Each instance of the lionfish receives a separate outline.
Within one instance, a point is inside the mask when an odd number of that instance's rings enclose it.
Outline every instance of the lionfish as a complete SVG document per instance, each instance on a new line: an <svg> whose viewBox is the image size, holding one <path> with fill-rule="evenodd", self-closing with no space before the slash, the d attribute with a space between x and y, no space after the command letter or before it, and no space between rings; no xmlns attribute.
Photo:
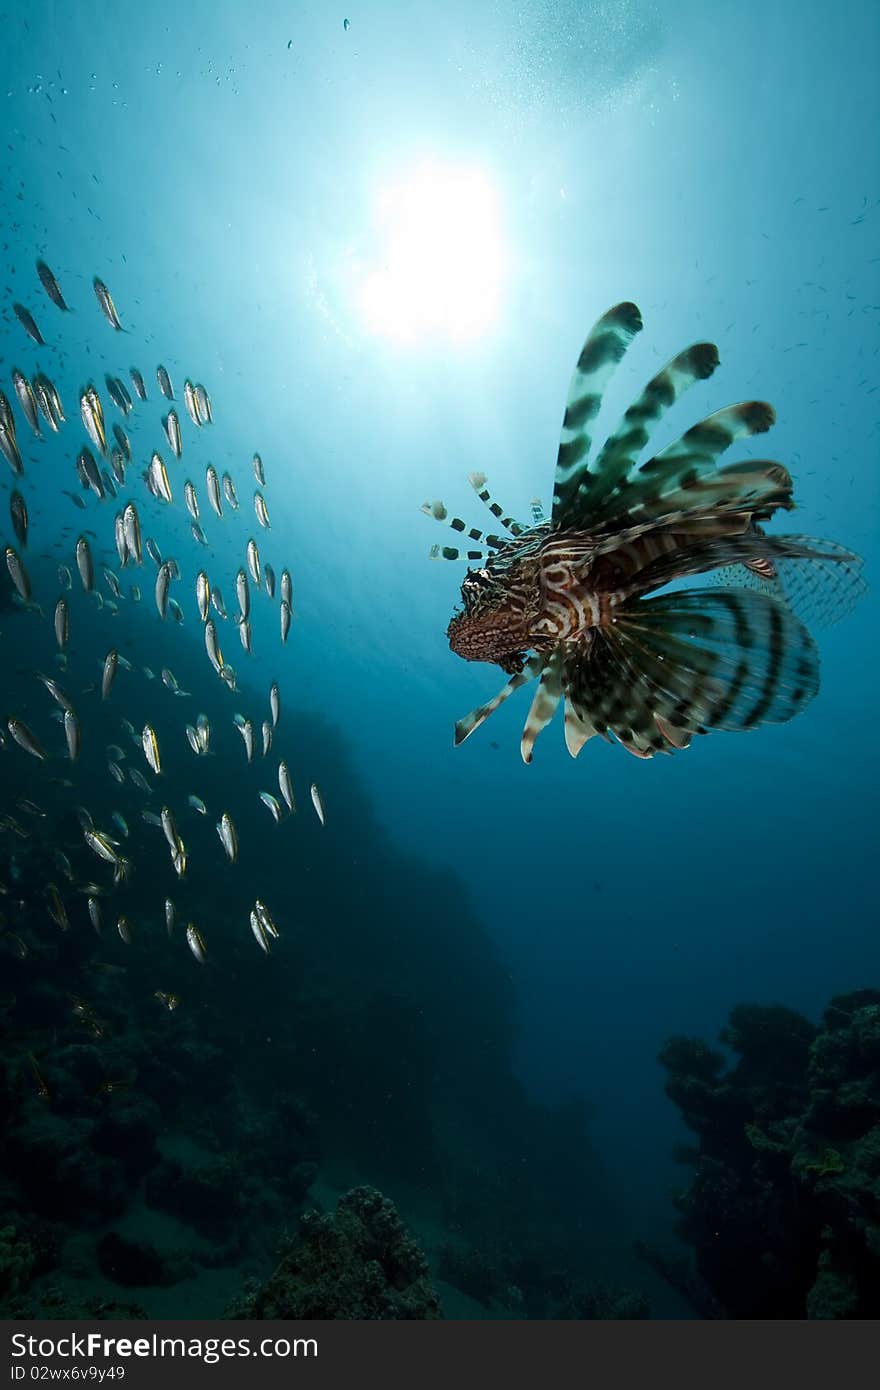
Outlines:
<svg viewBox="0 0 880 1390"><path fill-rule="evenodd" d="M531 525L515 521L495 502L481 473L470 474L470 483L507 535L485 534L448 513L442 502L425 503L422 510L483 549L432 548L432 558L479 560L461 586L462 609L453 616L447 634L452 650L466 660L494 663L512 677L499 693L455 724L455 745L462 743L519 687L538 681L521 739L522 758L530 763L536 739L563 701L566 745L573 758L595 734L641 758L683 750L696 734L786 722L806 706L819 689L819 653L803 621L834 621L850 611L864 589L858 557L834 543L797 535L768 536L763 526L779 510L793 509L793 479L781 463L754 459L720 465L719 459L736 440L768 431L776 416L768 403L748 400L717 411L641 463L652 429L690 386L711 376L720 362L716 345L700 341L673 358L649 383L599 450L591 458L591 429L609 378L643 324L637 305L625 301L600 318L587 338L571 378L557 458L551 518L533 500ZM702 586L665 587L702 574Z"/></svg>

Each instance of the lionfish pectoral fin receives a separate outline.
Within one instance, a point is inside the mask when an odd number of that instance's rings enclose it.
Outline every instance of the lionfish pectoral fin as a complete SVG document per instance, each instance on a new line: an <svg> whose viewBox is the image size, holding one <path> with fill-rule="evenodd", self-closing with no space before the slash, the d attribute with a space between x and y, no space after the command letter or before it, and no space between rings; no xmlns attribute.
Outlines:
<svg viewBox="0 0 880 1390"><path fill-rule="evenodd" d="M558 525L568 525L570 508L581 486L589 477L588 459L591 443L590 427L599 410L604 389L615 367L642 326L641 314L635 304L624 302L614 307L599 319L585 341L569 385L555 474L552 519Z"/></svg>
<svg viewBox="0 0 880 1390"><path fill-rule="evenodd" d="M560 644L553 651L543 668L540 681L536 690L521 736L521 755L524 763L529 764L532 760L534 745L539 735L554 716L562 694L562 675L564 659L564 648Z"/></svg>
<svg viewBox="0 0 880 1390"><path fill-rule="evenodd" d="M502 508L488 491L486 474L481 472L471 472L468 476L468 480L480 499L493 515L508 532L514 536L521 535L526 528L510 516L505 514Z"/></svg>
<svg viewBox="0 0 880 1390"><path fill-rule="evenodd" d="M458 747L493 713L519 688L533 679L541 672L545 664L544 659L540 657L532 657L526 664L523 669L512 677L493 699L478 707L455 723L454 746Z"/></svg>
<svg viewBox="0 0 880 1390"><path fill-rule="evenodd" d="M493 535L488 535L476 528L470 527L459 517L450 515L444 503L440 499L421 504L422 513L447 526L463 537L497 549L502 547L506 542L501 538ZM483 552L473 550L465 552L456 550L451 547L433 546L430 553L431 558L442 558L453 559L462 558L466 554L469 559L483 559Z"/></svg>
<svg viewBox="0 0 880 1390"><path fill-rule="evenodd" d="M634 602L624 610L607 636L612 668L626 683L626 692L616 691L617 702L629 706L624 712L609 706L615 717L613 732L623 741L646 742L656 751L670 751L664 746L682 747L692 734L713 729L748 730L765 723L783 723L797 715L816 694L819 684L819 664L816 646L800 620L778 598L748 590L692 590ZM658 732L665 745L656 746Z"/></svg>

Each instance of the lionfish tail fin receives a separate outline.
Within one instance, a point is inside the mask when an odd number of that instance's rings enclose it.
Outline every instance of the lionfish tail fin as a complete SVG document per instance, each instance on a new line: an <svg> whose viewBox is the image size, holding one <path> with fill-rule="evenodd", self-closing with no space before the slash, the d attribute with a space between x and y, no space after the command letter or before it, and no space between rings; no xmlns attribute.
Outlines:
<svg viewBox="0 0 880 1390"><path fill-rule="evenodd" d="M863 564L861 557L831 541L803 536L786 536L785 540L811 552L805 556L779 555L746 559L716 571L711 578L726 587L756 588L784 600L797 617L811 627L828 627L848 616L867 592L867 584L861 572Z"/></svg>
<svg viewBox="0 0 880 1390"><path fill-rule="evenodd" d="M771 595L745 590L694 589L631 602L622 609L613 628L603 629L594 646L570 662L567 672L567 693L577 717L601 733L612 733L628 751L641 758L685 748L693 735L719 729L738 731L790 720L808 704L820 686L817 649L805 627L785 603Z"/></svg>
<svg viewBox="0 0 880 1390"><path fill-rule="evenodd" d="M598 413L606 384L633 339L643 326L640 312L635 304L626 301L611 309L598 320L585 341L570 381L557 459L551 520L558 525L568 524L570 509L588 468L588 457L592 441L590 431L592 422Z"/></svg>
<svg viewBox="0 0 880 1390"><path fill-rule="evenodd" d="M543 657L532 657L525 665L522 670L513 676L493 699L479 706L455 723L454 746L458 747L518 689L532 680L541 672L545 664Z"/></svg>

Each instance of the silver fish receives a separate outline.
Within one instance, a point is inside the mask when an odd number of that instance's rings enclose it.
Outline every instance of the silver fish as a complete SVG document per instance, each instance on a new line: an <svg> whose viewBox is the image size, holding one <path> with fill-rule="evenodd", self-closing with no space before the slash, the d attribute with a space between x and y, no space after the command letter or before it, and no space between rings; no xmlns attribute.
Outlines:
<svg viewBox="0 0 880 1390"><path fill-rule="evenodd" d="M280 596L282 601L286 601L292 612L292 579L289 571L286 567L282 572L280 582Z"/></svg>
<svg viewBox="0 0 880 1390"><path fill-rule="evenodd" d="M255 745L253 723L248 719L244 719L240 716L236 716L236 724L243 739L247 757L249 764L253 759Z"/></svg>
<svg viewBox="0 0 880 1390"><path fill-rule="evenodd" d="M231 507L235 510L239 509L239 503L233 481L230 474L224 471L222 482L224 494Z"/></svg>
<svg viewBox="0 0 880 1390"><path fill-rule="evenodd" d="M161 809L161 822L163 831L170 850L174 851L181 844L181 840L173 813L169 807L166 806Z"/></svg>
<svg viewBox="0 0 880 1390"><path fill-rule="evenodd" d="M122 453L127 463L130 463L132 458L132 452L129 438L125 430L118 422L114 422L112 429L118 446ZM130 410L131 408L131 402L129 397L128 404Z"/></svg>
<svg viewBox="0 0 880 1390"><path fill-rule="evenodd" d="M121 598L121 590L119 580L113 571L104 566L103 571L104 580L114 597Z"/></svg>
<svg viewBox="0 0 880 1390"><path fill-rule="evenodd" d="M273 727L277 728L280 718L280 711L281 707L280 696L280 690L277 682L273 682L270 687L269 698L270 710Z"/></svg>
<svg viewBox="0 0 880 1390"><path fill-rule="evenodd" d="M173 500L173 493L165 464L160 455L154 451L147 472L147 485L152 495L160 500L170 504Z"/></svg>
<svg viewBox="0 0 880 1390"><path fill-rule="evenodd" d="M63 564L59 564L57 569L59 584L61 587L69 591L72 587L72 577L69 568Z"/></svg>
<svg viewBox="0 0 880 1390"><path fill-rule="evenodd" d="M140 771L134 767L129 770L129 775L132 782L138 789L147 794L151 794L152 790L146 779Z"/></svg>
<svg viewBox="0 0 880 1390"><path fill-rule="evenodd" d="M80 394L80 408L82 421L91 440L102 455L106 454L106 436L103 407L96 388L90 383Z"/></svg>
<svg viewBox="0 0 880 1390"><path fill-rule="evenodd" d="M242 618L247 619L250 613L250 595L247 574L243 568L239 568L236 575L236 593Z"/></svg>
<svg viewBox="0 0 880 1390"><path fill-rule="evenodd" d="M48 755L32 732L24 722L13 716L7 720L7 727L15 742L24 750L41 761L45 761Z"/></svg>
<svg viewBox="0 0 880 1390"><path fill-rule="evenodd" d="M250 914L250 923L253 934L257 942L267 956L270 951L270 942L262 923L255 909L251 909Z"/></svg>
<svg viewBox="0 0 880 1390"><path fill-rule="evenodd" d="M202 424L209 424L213 422L213 413L211 401L208 393L205 387L200 383L196 383L194 387L197 410Z"/></svg>
<svg viewBox="0 0 880 1390"><path fill-rule="evenodd" d="M207 960L207 952L205 942L199 930L193 923L189 923L186 928L186 940L189 947L196 960L200 963L205 963Z"/></svg>
<svg viewBox="0 0 880 1390"><path fill-rule="evenodd" d="M218 517L222 517L222 504L219 479L215 469L212 465L208 465L206 472L206 481L209 500L213 509Z"/></svg>
<svg viewBox="0 0 880 1390"><path fill-rule="evenodd" d="M113 778L121 785L125 783L125 775L122 769L116 761L108 760L108 770Z"/></svg>
<svg viewBox="0 0 880 1390"><path fill-rule="evenodd" d="M149 809L144 809L141 813L141 817L144 822L156 828L161 828L161 817L156 813Z"/></svg>
<svg viewBox="0 0 880 1390"><path fill-rule="evenodd" d="M144 379L142 374L136 367L130 367L129 372L135 392L139 399L143 401L147 401L147 394Z"/></svg>
<svg viewBox="0 0 880 1390"><path fill-rule="evenodd" d="M176 923L176 907L172 899L166 897L164 907L166 931L169 938L173 936L174 930Z"/></svg>
<svg viewBox="0 0 880 1390"><path fill-rule="evenodd" d="M254 508L257 519L260 525L265 529L270 529L270 524L267 507L263 495L258 489L254 495Z"/></svg>
<svg viewBox="0 0 880 1390"><path fill-rule="evenodd" d="M280 627L282 643L286 643L290 629L292 613L290 607L286 600L282 600L280 607Z"/></svg>
<svg viewBox="0 0 880 1390"><path fill-rule="evenodd" d="M45 675L40 672L34 672L51 696L62 710L68 710L73 708L71 702L54 679Z"/></svg>
<svg viewBox="0 0 880 1390"><path fill-rule="evenodd" d="M205 532L199 523L193 522L191 526L191 533L194 540L200 545L207 546L208 542Z"/></svg>
<svg viewBox="0 0 880 1390"><path fill-rule="evenodd" d="M249 619L241 618L238 624L238 628L241 645L249 655L252 651L252 629Z"/></svg>
<svg viewBox="0 0 880 1390"><path fill-rule="evenodd" d="M182 451L182 441L179 418L175 410L171 409L161 421L169 444L176 458L180 459Z"/></svg>
<svg viewBox="0 0 880 1390"><path fill-rule="evenodd" d="M193 423L197 426L201 425L201 420L196 399L194 386L191 380L187 378L184 383L184 402L188 413Z"/></svg>
<svg viewBox="0 0 880 1390"><path fill-rule="evenodd" d="M119 656L115 650L111 649L107 654L103 664L101 691L102 691L102 699L106 701L109 697L115 679L119 664Z"/></svg>
<svg viewBox="0 0 880 1390"><path fill-rule="evenodd" d="M105 491L96 460L91 452L87 447L82 447L76 461L77 472L81 482L95 493L99 500L103 500Z"/></svg>
<svg viewBox="0 0 880 1390"><path fill-rule="evenodd" d="M14 313L30 338L39 345L45 345L45 341L31 313L25 306L17 302L12 305Z"/></svg>
<svg viewBox="0 0 880 1390"><path fill-rule="evenodd" d="M69 312L69 307L66 303L57 280L51 269L43 260L39 259L36 262L36 269L40 282L51 301L62 311Z"/></svg>
<svg viewBox="0 0 880 1390"><path fill-rule="evenodd" d="M254 910L266 933L274 939L279 939L280 934L271 914L266 906L261 900L257 899L254 904Z"/></svg>
<svg viewBox="0 0 880 1390"><path fill-rule="evenodd" d="M108 373L105 373L105 387L110 398L115 406L126 414L131 410L132 406L131 400L119 379Z"/></svg>
<svg viewBox="0 0 880 1390"><path fill-rule="evenodd" d="M27 377L17 368L13 366L11 373L14 389L23 413L32 431L37 438L42 438L42 433L40 428L37 401L33 388Z"/></svg>
<svg viewBox="0 0 880 1390"><path fill-rule="evenodd" d="M111 818L124 838L130 838L130 833L129 828L124 816L118 811L111 812Z"/></svg>
<svg viewBox="0 0 880 1390"><path fill-rule="evenodd" d="M203 751L200 744L197 731L194 726L188 724L185 730L187 739L193 751L196 755L200 755Z"/></svg>
<svg viewBox="0 0 880 1390"><path fill-rule="evenodd" d="M253 454L253 471L256 480L261 487L265 487L266 481L264 467L261 457L259 453Z"/></svg>
<svg viewBox="0 0 880 1390"><path fill-rule="evenodd" d="M266 592L270 599L274 599L276 590L276 578L274 570L270 563L266 563L263 568L264 570L264 577Z"/></svg>
<svg viewBox="0 0 880 1390"><path fill-rule="evenodd" d="M263 720L262 727L263 757L267 756L272 746L273 734L273 724L268 720Z"/></svg>
<svg viewBox="0 0 880 1390"><path fill-rule="evenodd" d="M119 487L124 487L126 478L126 463L123 453L117 448L113 448L110 454L110 466L115 480Z"/></svg>
<svg viewBox="0 0 880 1390"><path fill-rule="evenodd" d="M205 642L207 654L215 670L219 674L223 665L223 661L215 625L211 618L205 624Z"/></svg>
<svg viewBox="0 0 880 1390"><path fill-rule="evenodd" d="M174 394L169 373L164 366L160 364L157 368L157 378L161 393L169 400L174 400Z"/></svg>
<svg viewBox="0 0 880 1390"><path fill-rule="evenodd" d="M207 621L210 608L211 592L210 584L207 573L203 570L196 575L196 593L198 609L200 618L203 623Z"/></svg>
<svg viewBox="0 0 880 1390"><path fill-rule="evenodd" d="M193 521L198 522L200 516L198 502L194 486L190 480L187 480L184 485L184 496L187 509Z"/></svg>
<svg viewBox="0 0 880 1390"><path fill-rule="evenodd" d="M18 477L23 474L24 468L17 441L15 422L10 404L4 393L0 390L0 447L12 470Z"/></svg>
<svg viewBox="0 0 880 1390"><path fill-rule="evenodd" d="M54 629L58 646L62 651L67 647L69 640L69 630L70 626L69 609L66 599L60 598L56 605L54 617Z"/></svg>
<svg viewBox="0 0 880 1390"><path fill-rule="evenodd" d="M76 543L76 563L83 587L86 592L92 592L94 585L94 566L88 541L84 536L80 536Z"/></svg>
<svg viewBox="0 0 880 1390"><path fill-rule="evenodd" d="M312 783L310 789L311 800L316 814L322 826L325 824L325 811L322 798L317 784Z"/></svg>
<svg viewBox="0 0 880 1390"><path fill-rule="evenodd" d="M64 713L64 728L70 761L76 761L79 756L81 745L81 729L79 721L73 709L66 709Z"/></svg>
<svg viewBox="0 0 880 1390"><path fill-rule="evenodd" d="M209 749L210 739L210 724L208 718L205 714L201 713L197 716L196 724L199 742L203 753L207 753Z"/></svg>
<svg viewBox="0 0 880 1390"><path fill-rule="evenodd" d="M28 511L25 499L17 489L10 494L10 517L17 540L23 548L27 548L28 530Z"/></svg>
<svg viewBox="0 0 880 1390"><path fill-rule="evenodd" d="M171 570L167 563L163 563L158 569L155 588L155 599L160 618L164 620L167 616L168 602L171 580Z"/></svg>
<svg viewBox="0 0 880 1390"><path fill-rule="evenodd" d="M123 512L123 531L127 556L136 564L140 565L143 561L143 556L140 521L134 502L127 502Z"/></svg>
<svg viewBox="0 0 880 1390"><path fill-rule="evenodd" d="M83 833L86 844L102 860L115 866L119 860L112 840L103 833L90 828L85 828Z"/></svg>
<svg viewBox="0 0 880 1390"><path fill-rule="evenodd" d="M194 794L188 795L188 804L201 815L207 815L207 808L203 800Z"/></svg>
<svg viewBox="0 0 880 1390"><path fill-rule="evenodd" d="M157 567L161 566L163 562L163 558L161 552L152 537L147 537L144 548Z"/></svg>
<svg viewBox="0 0 880 1390"><path fill-rule="evenodd" d="M159 776L161 769L161 762L158 742L154 729L149 725L145 725L142 734L142 744L145 758L152 771Z"/></svg>
<svg viewBox="0 0 880 1390"><path fill-rule="evenodd" d="M117 553L121 566L125 567L129 559L129 555L125 533L124 518L124 512L118 512L114 518L114 537Z"/></svg>
<svg viewBox="0 0 880 1390"><path fill-rule="evenodd" d="M235 863L238 855L238 839L236 829L232 820L228 813L224 812L216 826L217 832L230 863Z"/></svg>
<svg viewBox="0 0 880 1390"><path fill-rule="evenodd" d="M220 618L224 620L228 617L222 593L218 586L214 585L211 592L211 603Z"/></svg>
<svg viewBox="0 0 880 1390"><path fill-rule="evenodd" d="M118 331L123 331L112 297L106 285L97 275L93 280L93 288L100 307L111 327Z"/></svg>
<svg viewBox="0 0 880 1390"><path fill-rule="evenodd" d="M23 602L27 604L31 601L32 590L30 578L22 560L17 551L10 545L6 545L4 554L8 571L14 585Z"/></svg>
<svg viewBox="0 0 880 1390"><path fill-rule="evenodd" d="M261 572L259 552L257 545L253 538L250 538L247 543L247 562L251 577L255 585L259 588L261 584Z"/></svg>
<svg viewBox="0 0 880 1390"><path fill-rule="evenodd" d="M120 915L117 921L117 930L120 937L123 942L128 945L132 944L133 936L131 924L129 920L125 915Z"/></svg>
<svg viewBox="0 0 880 1390"><path fill-rule="evenodd" d="M291 813L295 813L296 806L291 775L288 766L284 760L279 763L278 772L278 777L279 787L285 802Z"/></svg>
<svg viewBox="0 0 880 1390"><path fill-rule="evenodd" d="M101 905L98 899L93 896L89 896L88 901L88 909L89 915L93 928L97 934L101 934L103 925Z"/></svg>

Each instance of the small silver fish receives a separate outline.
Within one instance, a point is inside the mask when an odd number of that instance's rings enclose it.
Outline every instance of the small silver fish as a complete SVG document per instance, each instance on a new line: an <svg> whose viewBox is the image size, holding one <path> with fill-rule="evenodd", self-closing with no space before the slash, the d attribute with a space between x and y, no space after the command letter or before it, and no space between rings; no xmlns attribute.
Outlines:
<svg viewBox="0 0 880 1390"><path fill-rule="evenodd" d="M261 487L265 487L266 483L264 467L261 457L259 453L253 454L253 470L256 481Z"/></svg>
<svg viewBox="0 0 880 1390"><path fill-rule="evenodd" d="M312 783L310 789L311 800L316 814L322 826L325 826L325 811L322 798L317 784Z"/></svg>
<svg viewBox="0 0 880 1390"><path fill-rule="evenodd" d="M199 930L193 923L189 923L186 928L186 941L195 959L200 963L205 963L207 960L207 952L205 942Z"/></svg>
<svg viewBox="0 0 880 1390"><path fill-rule="evenodd" d="M184 496L187 509L193 521L198 522L200 517L198 502L194 486L190 480L187 480L184 485Z"/></svg>
<svg viewBox="0 0 880 1390"><path fill-rule="evenodd" d="M172 810L165 805L161 810L160 817L163 831L170 850L175 851L182 843L180 837Z"/></svg>
<svg viewBox="0 0 880 1390"><path fill-rule="evenodd" d="M17 540L23 548L27 548L28 532L28 511L25 499L19 491L15 490L10 494L10 517Z"/></svg>
<svg viewBox="0 0 880 1390"><path fill-rule="evenodd" d="M39 345L45 345L45 341L30 311L20 303L15 302L12 306L15 315L30 338Z"/></svg>
<svg viewBox="0 0 880 1390"><path fill-rule="evenodd" d="M106 454L106 436L103 407L97 391L93 384L89 383L80 396L80 408L82 421L91 440L102 455Z"/></svg>
<svg viewBox="0 0 880 1390"><path fill-rule="evenodd" d="M43 260L37 259L36 268L40 282L51 301L62 311L69 312L69 307L66 303L57 280L49 266Z"/></svg>
<svg viewBox="0 0 880 1390"><path fill-rule="evenodd" d="M65 709L64 714L64 728L69 758L72 762L78 759L81 747L81 729L79 721L73 709Z"/></svg>
<svg viewBox="0 0 880 1390"><path fill-rule="evenodd" d="M240 505L231 475L227 472L224 472L222 482L224 494L233 510L238 510Z"/></svg>
<svg viewBox="0 0 880 1390"><path fill-rule="evenodd" d="M208 619L205 625L205 642L207 654L215 670L219 674L223 666L223 660L215 625L212 619Z"/></svg>
<svg viewBox="0 0 880 1390"><path fill-rule="evenodd" d="M35 674L58 705L63 710L73 709L73 707L70 701L58 684L53 678L47 676L40 672L35 672Z"/></svg>
<svg viewBox="0 0 880 1390"><path fill-rule="evenodd" d="M289 571L286 567L282 572L280 582L280 594L281 600L287 602L292 612L292 579Z"/></svg>
<svg viewBox="0 0 880 1390"><path fill-rule="evenodd" d="M196 726L199 740L203 753L207 753L209 749L210 739L210 724L208 718L205 714L201 713L197 716Z"/></svg>
<svg viewBox="0 0 880 1390"><path fill-rule="evenodd" d="M121 785L125 783L125 775L122 769L117 762L112 759L108 761L108 770L115 780Z"/></svg>
<svg viewBox="0 0 880 1390"><path fill-rule="evenodd" d="M150 463L147 472L147 486L154 497L169 504L173 502L173 493L166 466L160 455L155 451L151 457Z"/></svg>
<svg viewBox="0 0 880 1390"><path fill-rule="evenodd" d="M103 664L101 689L102 699L106 701L109 697L116 675L119 664L119 656L115 650L111 649L107 654Z"/></svg>
<svg viewBox="0 0 880 1390"><path fill-rule="evenodd" d="M185 406L190 417L194 425L201 426L201 420L196 399L194 386L191 380L187 378L184 383L183 389Z"/></svg>
<svg viewBox="0 0 880 1390"><path fill-rule="evenodd" d="M141 813L142 820L146 823L157 828L162 828L161 816L149 809L144 809Z"/></svg>
<svg viewBox="0 0 880 1390"><path fill-rule="evenodd" d="M250 923L253 934L257 942L267 956L270 951L270 944L268 936L262 923L255 909L251 909L250 914Z"/></svg>
<svg viewBox="0 0 880 1390"><path fill-rule="evenodd" d="M260 560L258 548L254 539L250 538L247 543L247 563L250 575L255 585L259 588L261 584L261 573Z"/></svg>
<svg viewBox="0 0 880 1390"><path fill-rule="evenodd" d="M236 716L236 723L243 740L246 752L248 763L252 762L254 753L254 731L252 722L248 719L241 719L241 716Z"/></svg>
<svg viewBox="0 0 880 1390"><path fill-rule="evenodd" d="M274 939L279 939L280 934L271 914L266 906L261 900L257 899L254 904L254 910L266 933Z"/></svg>
<svg viewBox="0 0 880 1390"><path fill-rule="evenodd" d="M33 433L38 439L42 439L42 432L40 428L37 401L32 385L24 373L16 367L12 367L11 373L14 389L23 413Z"/></svg>
<svg viewBox="0 0 880 1390"><path fill-rule="evenodd" d="M222 503L219 478L212 464L207 466L206 473L206 482L210 504L218 517L222 517Z"/></svg>
<svg viewBox="0 0 880 1390"><path fill-rule="evenodd" d="M254 507L256 516L259 523L264 529L270 529L270 524L267 507L263 495L258 489L254 495Z"/></svg>
<svg viewBox="0 0 880 1390"><path fill-rule="evenodd" d="M207 816L207 808L203 800L194 794L188 795L188 804L201 815Z"/></svg>
<svg viewBox="0 0 880 1390"><path fill-rule="evenodd" d="M174 930L176 923L176 907L172 899L166 897L164 905L166 932L169 938L173 936Z"/></svg>
<svg viewBox="0 0 880 1390"><path fill-rule="evenodd" d="M88 910L91 923L95 932L100 935L103 927L101 904L95 896L88 896Z"/></svg>
<svg viewBox="0 0 880 1390"><path fill-rule="evenodd" d="M263 720L262 725L262 730L263 756L267 756L272 746L273 734L273 724L268 720Z"/></svg>
<svg viewBox="0 0 880 1390"><path fill-rule="evenodd" d="M121 598L121 590L118 578L113 571L104 566L103 571L104 580L114 597Z"/></svg>
<svg viewBox="0 0 880 1390"><path fill-rule="evenodd" d="M84 536L80 536L76 543L76 563L84 590L90 593L94 587L94 565L88 541Z"/></svg>
<svg viewBox="0 0 880 1390"><path fill-rule="evenodd" d="M54 617L54 630L58 646L62 651L68 646L70 625L69 608L66 599L60 598L56 605Z"/></svg>
<svg viewBox="0 0 880 1390"><path fill-rule="evenodd" d="M22 749L41 761L45 761L48 755L32 732L24 722L13 716L7 720L7 727L14 740Z"/></svg>
<svg viewBox="0 0 880 1390"><path fill-rule="evenodd" d="M228 617L222 593L218 586L214 585L211 592L211 603L220 618L225 621Z"/></svg>
<svg viewBox="0 0 880 1390"><path fill-rule="evenodd" d="M111 814L111 818L124 837L129 839L130 833L127 822L121 812L114 810Z"/></svg>
<svg viewBox="0 0 880 1390"><path fill-rule="evenodd" d="M205 387L200 383L196 383L194 387L197 410L202 424L211 424L213 421L213 413L211 401L208 393Z"/></svg>
<svg viewBox="0 0 880 1390"><path fill-rule="evenodd" d="M92 828L85 828L83 832L85 841L89 848L102 860L115 866L119 860L112 840L106 835Z"/></svg>
<svg viewBox="0 0 880 1390"><path fill-rule="evenodd" d="M133 936L130 920L122 914L117 921L117 930L120 937L124 943L128 945L132 944Z"/></svg>
<svg viewBox="0 0 880 1390"><path fill-rule="evenodd" d="M273 682L270 687L269 698L270 710L273 727L277 727L279 723L281 706L280 697L280 690L277 682Z"/></svg>
<svg viewBox="0 0 880 1390"><path fill-rule="evenodd" d="M276 590L276 578L274 570L269 562L264 565L264 576L266 592L270 600L274 599Z"/></svg>
<svg viewBox="0 0 880 1390"><path fill-rule="evenodd" d="M235 863L238 856L238 838L235 826L228 813L224 812L216 826L217 832L230 863Z"/></svg>
<svg viewBox="0 0 880 1390"><path fill-rule="evenodd" d="M93 288L100 307L111 327L118 331L123 331L112 297L106 285L97 275L93 280Z"/></svg>
<svg viewBox="0 0 880 1390"><path fill-rule="evenodd" d="M280 627L282 643L286 643L290 628L292 615L290 607L286 600L282 600L280 607Z"/></svg>
<svg viewBox="0 0 880 1390"><path fill-rule="evenodd" d="M128 502L123 510L122 521L127 556L138 566L143 563L143 554L140 521L134 502Z"/></svg>
<svg viewBox="0 0 880 1390"><path fill-rule="evenodd" d="M147 794L151 794L152 790L146 779L140 771L136 768L131 768L129 771L129 776L132 782L138 789Z"/></svg>
<svg viewBox="0 0 880 1390"><path fill-rule="evenodd" d="M174 394L169 373L162 364L157 366L157 378L161 393L169 400L174 400Z"/></svg>
<svg viewBox="0 0 880 1390"><path fill-rule="evenodd" d="M280 805L276 797L270 793L262 790L259 794L262 802L270 812L273 818L276 823L280 822L282 813Z"/></svg>
<svg viewBox="0 0 880 1390"><path fill-rule="evenodd" d="M145 758L152 771L158 776L161 770L161 762L158 742L155 732L148 723L144 728L142 734L142 744Z"/></svg>
<svg viewBox="0 0 880 1390"><path fill-rule="evenodd" d="M152 537L147 537L145 543L144 547L148 555L158 567L163 563L163 558L161 552Z"/></svg>
<svg viewBox="0 0 880 1390"><path fill-rule="evenodd" d="M285 802L291 813L296 813L296 806L291 775L288 766L284 760L279 763L278 772L278 777L279 787Z"/></svg>
<svg viewBox="0 0 880 1390"><path fill-rule="evenodd" d="M147 394L144 379L142 374L136 367L130 367L129 372L135 392L139 399L143 401L147 401Z"/></svg>
<svg viewBox="0 0 880 1390"><path fill-rule="evenodd" d="M155 588L155 600L160 619L165 620L168 609L168 602L171 580L171 571L168 563L162 563L158 569Z"/></svg>
<svg viewBox="0 0 880 1390"><path fill-rule="evenodd" d="M161 421L169 444L176 458L180 459L182 451L182 439L179 418L175 410L171 409Z"/></svg>
<svg viewBox="0 0 880 1390"><path fill-rule="evenodd" d="M4 552L7 568L11 579L24 604L30 603L32 592L30 578L22 560L17 551L11 545L7 545Z"/></svg>
<svg viewBox="0 0 880 1390"><path fill-rule="evenodd" d="M196 576L196 593L198 609L200 618L203 623L207 622L210 607L211 593L210 583L206 572L202 570Z"/></svg>
<svg viewBox="0 0 880 1390"><path fill-rule="evenodd" d="M59 585L69 591L72 587L72 576L69 568L63 564L59 564L57 570Z"/></svg>
<svg viewBox="0 0 880 1390"><path fill-rule="evenodd" d="M239 637L243 648L249 655L252 651L252 631L249 619L241 618L238 625Z"/></svg>

